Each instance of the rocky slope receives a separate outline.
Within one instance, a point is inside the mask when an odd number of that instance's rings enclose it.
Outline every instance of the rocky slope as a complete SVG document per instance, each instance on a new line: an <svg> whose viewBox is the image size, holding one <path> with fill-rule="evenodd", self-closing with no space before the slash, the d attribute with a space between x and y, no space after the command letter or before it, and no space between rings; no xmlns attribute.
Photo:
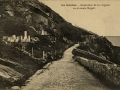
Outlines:
<svg viewBox="0 0 120 90"><path fill-rule="evenodd" d="M3 68L1 67L0 75L1 77L1 88L5 86L20 85L22 85L25 80L32 75L39 69L43 67L46 63L56 59L61 58L64 51L66 49L81 39L79 36L83 34L89 35L90 33L80 28L72 26L72 24L66 21L59 15L52 10L47 6L37 0L0 0L0 51L0 60L1 60L0 64L5 66ZM22 39L16 43L16 42L9 41L8 39L10 39L17 36L22 38L24 34L25 37L25 30L30 37L30 42L24 43L23 44ZM11 73L17 73L16 75L20 76L19 79L12 81L9 77L10 77L14 78L14 75L12 75L6 78L2 75L3 73L7 75L9 70L11 70L10 74ZM46 58L43 58L43 51L48 54ZM6 72L1 71L6 69Z"/></svg>
<svg viewBox="0 0 120 90"><path fill-rule="evenodd" d="M84 37L81 42L82 42L80 46L77 48L84 50L85 50L94 54L106 60L112 61L113 62L117 64L120 64L120 58L119 60L120 56L119 54L120 48L120 47L113 46L111 42L107 40L108 39L102 36L95 36L94 38L92 37L87 36L89 37ZM84 41L84 46L83 44Z"/></svg>

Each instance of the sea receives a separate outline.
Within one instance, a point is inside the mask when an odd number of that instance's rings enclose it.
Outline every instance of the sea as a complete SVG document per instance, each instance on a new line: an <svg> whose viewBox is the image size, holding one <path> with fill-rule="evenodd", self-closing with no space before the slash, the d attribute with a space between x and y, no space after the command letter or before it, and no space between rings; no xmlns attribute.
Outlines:
<svg viewBox="0 0 120 90"><path fill-rule="evenodd" d="M104 36L115 46L120 46L120 36Z"/></svg>

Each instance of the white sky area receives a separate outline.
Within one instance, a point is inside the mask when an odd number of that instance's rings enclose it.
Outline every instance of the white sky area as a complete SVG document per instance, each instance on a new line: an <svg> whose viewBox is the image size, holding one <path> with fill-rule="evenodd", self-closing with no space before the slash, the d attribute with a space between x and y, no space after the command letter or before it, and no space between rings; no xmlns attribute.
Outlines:
<svg viewBox="0 0 120 90"><path fill-rule="evenodd" d="M53 10L59 14L61 16L67 21L73 24L74 25L81 27L89 31L91 31L99 35L104 36L120 36L120 1L114 1L110 0L108 1L106 0L102 1L104 0L99 1L93 0L92 1L88 0L73 0L75 1L69 0L38 0L48 6ZM73 9L74 6L61 6L61 4L74 4L78 5L83 4L110 4L110 6L105 6L107 7L101 6L96 6L95 9L92 10L88 9ZM76 6L79 7L84 7L82 6Z"/></svg>

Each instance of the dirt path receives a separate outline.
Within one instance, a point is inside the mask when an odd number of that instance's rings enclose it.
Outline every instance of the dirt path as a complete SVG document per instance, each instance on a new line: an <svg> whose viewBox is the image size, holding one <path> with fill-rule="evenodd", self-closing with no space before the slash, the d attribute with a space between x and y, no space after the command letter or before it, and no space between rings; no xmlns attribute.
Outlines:
<svg viewBox="0 0 120 90"><path fill-rule="evenodd" d="M99 80L97 79L83 67L78 64L78 63L73 61L72 59L72 55L71 53L74 47L76 47L76 45L72 47L66 50L64 54L63 58L58 61L54 61L53 63L49 65L48 69L46 69L43 71L42 72L44 73L41 73L41 70L39 71L32 77L31 78L30 82L25 85L27 86L23 86L22 89L23 90L111 90L99 82Z"/></svg>

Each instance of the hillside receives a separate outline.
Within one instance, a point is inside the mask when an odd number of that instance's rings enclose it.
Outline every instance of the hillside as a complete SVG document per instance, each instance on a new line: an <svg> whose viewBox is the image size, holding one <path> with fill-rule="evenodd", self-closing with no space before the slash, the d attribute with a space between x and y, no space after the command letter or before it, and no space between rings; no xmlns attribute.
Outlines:
<svg viewBox="0 0 120 90"><path fill-rule="evenodd" d="M4 86L11 87L9 86L19 85L21 86L24 82L27 79L32 75L39 69L41 68L47 63L62 57L64 50L81 40L80 35L88 35L92 34L80 28L72 26L72 24L64 20L62 17L52 10L47 6L42 3L37 1L38 0L0 0L0 51L0 59L1 69L0 73L1 78L0 81L2 82L0 86L2 90ZM13 74L8 74L10 73L14 73L15 72L17 76ZM7 72L3 72L4 68ZM11 72L8 73L9 69ZM9 77L5 76L5 75L9 75L8 76ZM15 78L15 77L17 77L19 78Z"/></svg>
<svg viewBox="0 0 120 90"><path fill-rule="evenodd" d="M0 53L0 63L1 67L0 76L0 80L2 83L0 86L4 88L4 86L10 87L16 85L23 85L24 81L30 77L32 75L39 69L49 62L56 60L62 57L64 51L68 48L74 44L79 42L80 44L80 49L93 53L98 56L105 57L107 60L120 64L119 59L119 52L118 47L114 47L105 37L101 37L94 33L86 30L82 28L74 26L69 22L68 22L58 14L55 12L50 8L37 0L0 0ZM9 75L8 74L8 73L13 73ZM6 69L6 72L2 72L5 71ZM16 73L16 75L13 74Z"/></svg>
<svg viewBox="0 0 120 90"><path fill-rule="evenodd" d="M94 54L104 59L112 62L118 64L120 64L120 54L119 56L120 51L120 47L115 46L114 47L110 41L108 41L106 37L93 35L89 35L82 37L82 41L81 39L80 46L77 48L80 49L81 49Z"/></svg>

